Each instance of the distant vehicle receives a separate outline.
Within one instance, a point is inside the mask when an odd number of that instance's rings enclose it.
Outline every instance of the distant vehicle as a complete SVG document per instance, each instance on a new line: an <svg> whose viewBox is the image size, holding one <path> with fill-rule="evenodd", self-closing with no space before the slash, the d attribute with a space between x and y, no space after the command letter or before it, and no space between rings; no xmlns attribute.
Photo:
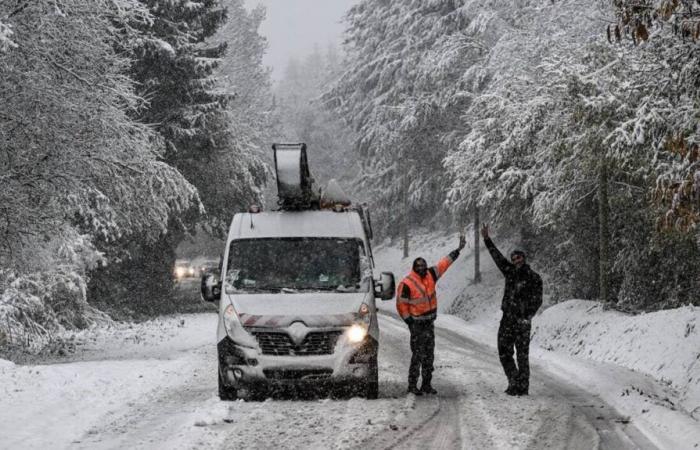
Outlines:
<svg viewBox="0 0 700 450"><path fill-rule="evenodd" d="M200 276L200 271L192 265L190 261L182 259L178 259L175 263L173 271L173 276L175 281L180 281L187 278L195 278Z"/></svg>
<svg viewBox="0 0 700 450"><path fill-rule="evenodd" d="M213 259L207 260L202 261L198 264L198 268L201 275L209 274L213 274L219 277L220 273L220 263L218 259Z"/></svg>
<svg viewBox="0 0 700 450"><path fill-rule="evenodd" d="M221 399L254 398L280 385L292 385L300 388L322 384L349 387L370 399L378 396L378 363L379 331L375 299L393 299L395 286L393 274L384 271L376 280L370 241L372 234L368 212L362 207L354 206L337 193L330 198L315 194L306 163L305 145L274 145L281 209L263 213L255 206L246 213L234 214L224 251L221 280L209 275L202 276L202 298L207 301L219 301L219 322L217 335L219 395Z"/></svg>

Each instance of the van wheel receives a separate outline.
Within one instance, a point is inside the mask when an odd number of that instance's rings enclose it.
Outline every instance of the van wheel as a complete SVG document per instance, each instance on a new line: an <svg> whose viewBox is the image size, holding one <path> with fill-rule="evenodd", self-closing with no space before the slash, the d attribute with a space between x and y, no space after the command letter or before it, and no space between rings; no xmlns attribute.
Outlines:
<svg viewBox="0 0 700 450"><path fill-rule="evenodd" d="M365 396L368 399L372 400L378 398L378 365L376 356L375 356L369 366L369 376L367 377L365 389L366 389Z"/></svg>
<svg viewBox="0 0 700 450"><path fill-rule="evenodd" d="M219 371L218 378L218 392L220 400L225 401L232 401L237 400L238 397L236 389L225 385L224 381L220 372Z"/></svg>

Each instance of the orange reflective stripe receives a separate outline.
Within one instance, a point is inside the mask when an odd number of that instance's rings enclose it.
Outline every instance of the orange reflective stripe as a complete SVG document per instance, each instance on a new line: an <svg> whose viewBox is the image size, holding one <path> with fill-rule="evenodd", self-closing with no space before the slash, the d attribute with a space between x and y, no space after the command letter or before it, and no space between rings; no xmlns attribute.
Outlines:
<svg viewBox="0 0 700 450"><path fill-rule="evenodd" d="M413 284L413 288L421 293L423 297L427 297L428 295L422 284L423 283L418 282L415 280L414 280L411 276L407 277L405 281L410 281L409 285L410 288Z"/></svg>
<svg viewBox="0 0 700 450"><path fill-rule="evenodd" d="M407 304L411 302L411 300L410 298L398 297L397 300L398 303L405 303Z"/></svg>
<svg viewBox="0 0 700 450"><path fill-rule="evenodd" d="M410 299L406 302L412 305L416 305L421 304L426 302L430 302L430 298L428 297L417 297L419 298Z"/></svg>

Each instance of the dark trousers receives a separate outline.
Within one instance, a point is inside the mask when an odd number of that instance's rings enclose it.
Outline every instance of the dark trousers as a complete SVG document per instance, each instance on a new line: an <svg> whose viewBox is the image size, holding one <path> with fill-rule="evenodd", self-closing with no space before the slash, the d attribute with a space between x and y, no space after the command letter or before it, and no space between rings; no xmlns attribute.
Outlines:
<svg viewBox="0 0 700 450"><path fill-rule="evenodd" d="M412 354L409 370L408 381L409 386L416 386L419 375L422 375L422 386L428 386L431 384L433 368L435 340L434 329L434 323L431 319L424 321L415 321L409 326L410 334L410 346Z"/></svg>
<svg viewBox="0 0 700 450"><path fill-rule="evenodd" d="M525 324L519 323L516 318L504 316L501 321L498 332L498 350L501 363L510 385L526 390L529 388L529 377L530 373L529 364L529 347L531 326L529 322ZM517 364L517 367L513 357L515 348Z"/></svg>

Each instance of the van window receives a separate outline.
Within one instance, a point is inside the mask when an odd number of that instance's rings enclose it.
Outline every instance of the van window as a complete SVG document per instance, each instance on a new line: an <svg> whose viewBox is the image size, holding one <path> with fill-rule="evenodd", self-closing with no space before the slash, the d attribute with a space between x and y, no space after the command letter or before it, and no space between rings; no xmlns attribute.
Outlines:
<svg viewBox="0 0 700 450"><path fill-rule="evenodd" d="M266 238L237 240L231 241L225 283L226 292L231 293L318 291L351 292L367 292L370 281L367 277L366 258L362 241L357 239L319 238Z"/></svg>

